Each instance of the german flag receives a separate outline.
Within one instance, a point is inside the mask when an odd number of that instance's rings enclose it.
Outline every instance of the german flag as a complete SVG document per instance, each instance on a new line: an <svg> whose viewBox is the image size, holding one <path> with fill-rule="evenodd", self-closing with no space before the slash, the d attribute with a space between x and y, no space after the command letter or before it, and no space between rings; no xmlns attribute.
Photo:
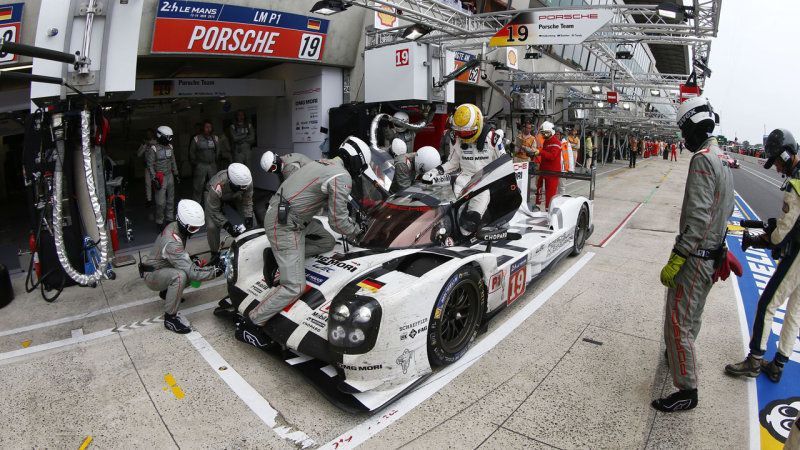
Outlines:
<svg viewBox="0 0 800 450"><path fill-rule="evenodd" d="M491 47L522 46L533 43L534 39L534 15L531 13L520 13L496 33L488 42Z"/></svg>
<svg viewBox="0 0 800 450"><path fill-rule="evenodd" d="M320 30L321 28L321 21L319 20L309 18L307 22L307 28L311 30Z"/></svg>
<svg viewBox="0 0 800 450"><path fill-rule="evenodd" d="M5 8L0 8L0 21L4 21L12 19L13 13L13 8L9 7Z"/></svg>
<svg viewBox="0 0 800 450"><path fill-rule="evenodd" d="M386 284L373 279L365 279L360 282L356 285L370 292L375 293L379 291L379 290Z"/></svg>

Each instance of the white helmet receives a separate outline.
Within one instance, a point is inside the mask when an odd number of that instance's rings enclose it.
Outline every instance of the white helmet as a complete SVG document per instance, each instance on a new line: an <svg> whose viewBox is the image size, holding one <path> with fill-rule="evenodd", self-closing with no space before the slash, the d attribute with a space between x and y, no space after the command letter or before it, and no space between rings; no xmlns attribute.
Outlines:
<svg viewBox="0 0 800 450"><path fill-rule="evenodd" d="M156 133L156 137L158 141L164 144L170 143L173 137L173 130L168 126L162 125L157 128Z"/></svg>
<svg viewBox="0 0 800 450"><path fill-rule="evenodd" d="M414 160L416 174L423 174L441 165L442 164L439 152L433 146L424 146L417 151Z"/></svg>
<svg viewBox="0 0 800 450"><path fill-rule="evenodd" d="M680 104L677 113L676 122L681 129L688 120L695 124L708 120L712 120L715 124L719 124L719 116L714 112L713 108L707 98L703 97L695 97L687 100Z"/></svg>
<svg viewBox="0 0 800 450"><path fill-rule="evenodd" d="M342 161L346 170L350 173L351 177L355 178L361 175L370 166L371 158L371 152L369 146L361 139L355 136L348 136L340 146L332 153L332 157L339 157Z"/></svg>
<svg viewBox="0 0 800 450"><path fill-rule="evenodd" d="M391 144L391 151L395 156L399 156L407 153L407 144L403 140L398 138L394 138Z"/></svg>
<svg viewBox="0 0 800 450"><path fill-rule="evenodd" d="M185 199L179 201L177 209L177 220L180 226L189 233L196 233L205 223L205 215L202 206L194 200Z"/></svg>
<svg viewBox="0 0 800 450"><path fill-rule="evenodd" d="M555 129L554 128L554 124L549 121L545 121L540 127L540 131L543 133L545 132L554 133Z"/></svg>
<svg viewBox="0 0 800 450"><path fill-rule="evenodd" d="M404 111L398 111L393 114L394 118L401 121L408 123L409 121L409 114Z"/></svg>
<svg viewBox="0 0 800 450"><path fill-rule="evenodd" d="M260 165L263 170L268 173L277 171L276 158L275 154L271 151L265 151L260 160Z"/></svg>
<svg viewBox="0 0 800 450"><path fill-rule="evenodd" d="M231 184L241 189L248 187L252 182L252 177L249 168L243 164L239 163L233 163L228 166L227 173Z"/></svg>

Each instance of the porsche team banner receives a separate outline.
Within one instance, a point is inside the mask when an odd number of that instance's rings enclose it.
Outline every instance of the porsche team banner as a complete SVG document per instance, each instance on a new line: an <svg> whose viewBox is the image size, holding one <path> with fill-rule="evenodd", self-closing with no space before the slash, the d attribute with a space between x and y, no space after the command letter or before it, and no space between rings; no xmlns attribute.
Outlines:
<svg viewBox="0 0 800 450"><path fill-rule="evenodd" d="M16 4L0 5L0 40L18 43L20 42L21 24L24 3L14 3ZM8 53L0 53L0 64L14 62L18 59L17 55Z"/></svg>
<svg viewBox="0 0 800 450"><path fill-rule="evenodd" d="M574 9L570 10L546 10L520 13L494 35L489 41L489 45L493 47L536 45L573 45L581 43L611 20L613 16L613 11L605 9Z"/></svg>
<svg viewBox="0 0 800 450"><path fill-rule="evenodd" d="M329 24L328 20L272 10L245 7L233 5L180 0L182 1L159 1L154 30L151 53L228 55L307 60L321 60Z"/></svg>

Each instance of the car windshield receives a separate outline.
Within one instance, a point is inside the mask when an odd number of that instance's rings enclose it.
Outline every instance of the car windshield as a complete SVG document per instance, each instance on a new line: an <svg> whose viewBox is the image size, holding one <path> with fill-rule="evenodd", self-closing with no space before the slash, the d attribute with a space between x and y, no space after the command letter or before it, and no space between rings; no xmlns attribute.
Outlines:
<svg viewBox="0 0 800 450"><path fill-rule="evenodd" d="M382 248L393 249L430 246L434 244L434 234L440 229L436 225L444 219L454 198L452 189L448 185L443 187L431 188L412 187L393 196L370 211L370 217L367 231L358 245L365 248Z"/></svg>

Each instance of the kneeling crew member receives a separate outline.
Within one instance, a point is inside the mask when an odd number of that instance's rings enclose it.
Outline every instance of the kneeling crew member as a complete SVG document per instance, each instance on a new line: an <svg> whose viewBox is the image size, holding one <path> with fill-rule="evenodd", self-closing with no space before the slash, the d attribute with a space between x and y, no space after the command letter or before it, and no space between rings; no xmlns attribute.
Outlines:
<svg viewBox="0 0 800 450"><path fill-rule="evenodd" d="M361 139L350 135L333 154L333 159L307 163L283 183L276 194L272 197L264 221L267 237L279 270L281 284L268 290L262 302L241 303L238 310L247 319L237 324L236 338L259 348L266 348L270 341L261 328L265 323L302 294L306 285L305 270L305 258L332 250L332 245L322 248L318 241L308 239L308 225L314 223L313 218L323 206L327 206L329 224L333 230L345 236L355 237L362 232L361 226L348 213L348 202L353 180L359 177L369 166L371 156L369 146Z"/></svg>
<svg viewBox="0 0 800 450"><path fill-rule="evenodd" d="M422 175L442 164L440 154L438 150L431 146L425 146L420 148L417 152L403 154L395 158L395 174L390 189L390 193L397 193L411 186L421 179ZM394 142L402 142L398 140Z"/></svg>
<svg viewBox="0 0 800 450"><path fill-rule="evenodd" d="M206 207L207 237L211 258L209 264L214 264L219 260L220 228L225 230L234 237L255 226L253 208L253 186L251 172L245 165L238 163L231 163L227 169L219 172L211 178L206 195ZM244 223L236 226L232 225L223 212L223 207L226 203L233 206L244 219Z"/></svg>
<svg viewBox="0 0 800 450"><path fill-rule="evenodd" d="M149 255L140 268L146 285L150 290L159 291L161 297L165 299L164 325L166 329L181 334L188 334L191 330L187 322L181 317L177 313L183 290L192 281L202 281L209 280L221 275L223 271L221 267L213 265L202 267L192 260L186 249L186 240L203 226L205 222L203 210L199 203L191 200L181 200L178 205L177 220L168 224L156 239Z"/></svg>
<svg viewBox="0 0 800 450"><path fill-rule="evenodd" d="M729 375L755 377L761 372L765 372L771 381L779 382L785 365L793 354L800 326L800 260L797 255L800 251L800 160L796 143L790 131L784 129L776 129L769 134L766 141L765 150L767 159L764 166L767 170L774 165L778 172L789 177L782 189L784 191L782 215L775 223L775 228L764 234L752 247L761 248L781 248L781 258L776 270L763 292L758 302L748 357L740 363L727 365L725 370ZM773 318L777 309L788 297L788 302L781 329L777 353L771 362L766 363L763 358L771 331Z"/></svg>
<svg viewBox="0 0 800 450"><path fill-rule="evenodd" d="M674 384L679 390L669 396L652 401L651 406L659 411L670 412L694 409L698 403L695 341L699 332L702 314L707 296L713 284L716 256L725 249L724 244L727 228L727 222L734 209L733 180L730 170L722 164L719 157L721 150L713 134L718 118L707 99L696 97L682 103L678 109L677 122L689 148L693 153L687 178L679 225L680 234L676 237L676 241L668 262L663 268L660 275L661 283L668 287L665 311L664 335L670 370Z"/></svg>

